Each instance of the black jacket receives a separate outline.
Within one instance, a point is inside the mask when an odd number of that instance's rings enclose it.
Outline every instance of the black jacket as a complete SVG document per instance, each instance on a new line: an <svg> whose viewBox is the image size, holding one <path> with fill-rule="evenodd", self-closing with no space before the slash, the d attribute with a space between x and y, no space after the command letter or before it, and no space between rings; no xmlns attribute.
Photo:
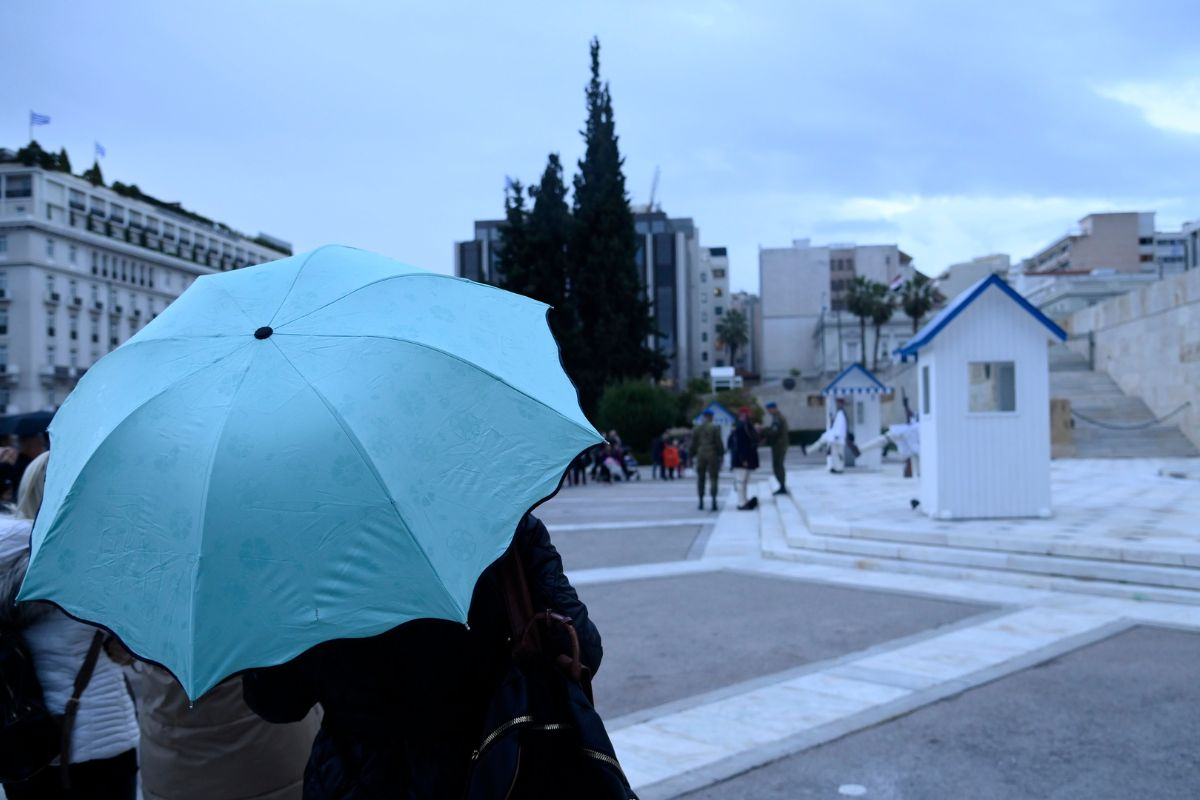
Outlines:
<svg viewBox="0 0 1200 800"><path fill-rule="evenodd" d="M732 468L741 468L758 469L759 465L758 446L758 436L753 424L739 420L731 434Z"/></svg>
<svg viewBox="0 0 1200 800"><path fill-rule="evenodd" d="M486 703L504 672L508 649L508 622L494 565L485 570L477 584L468 616L469 628L444 620L416 620L370 638L337 640L318 645L283 666L248 671L244 676L244 697L252 709L269 722L284 723L300 720L319 702L325 714L306 769L304 798L308 800L363 800L370 798L439 798L460 796L470 754L478 739ZM564 574L561 560L542 522L529 513L519 524L513 544L521 553L535 608L551 608L574 619L585 665L597 670L602 657L601 639L584 606Z"/></svg>

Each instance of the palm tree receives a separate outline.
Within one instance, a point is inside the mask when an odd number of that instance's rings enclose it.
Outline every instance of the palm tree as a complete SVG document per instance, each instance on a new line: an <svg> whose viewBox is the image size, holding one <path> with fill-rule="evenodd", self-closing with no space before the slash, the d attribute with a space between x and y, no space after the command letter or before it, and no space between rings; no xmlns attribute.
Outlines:
<svg viewBox="0 0 1200 800"><path fill-rule="evenodd" d="M918 332L920 321L927 314L937 305L945 300L931 279L922 273L915 271L913 277L904 283L901 289L901 305L906 315L912 319L912 327L914 335Z"/></svg>
<svg viewBox="0 0 1200 800"><path fill-rule="evenodd" d="M877 312L877 307L886 297L888 289L884 284L873 281L860 275L855 277L848 288L846 299L846 309L859 318L860 326L860 365L865 368L866 326L868 318L873 320Z"/></svg>
<svg viewBox="0 0 1200 800"><path fill-rule="evenodd" d="M882 327L892 318L895 308L890 292L881 284L875 284L884 290L882 294L878 296L871 316L875 334L872 363L877 369L878 365L878 353Z"/></svg>
<svg viewBox="0 0 1200 800"><path fill-rule="evenodd" d="M722 345L729 348L730 358L730 365L734 364L737 349L747 344L749 340L748 327L746 317L740 309L732 309L717 323L716 333Z"/></svg>

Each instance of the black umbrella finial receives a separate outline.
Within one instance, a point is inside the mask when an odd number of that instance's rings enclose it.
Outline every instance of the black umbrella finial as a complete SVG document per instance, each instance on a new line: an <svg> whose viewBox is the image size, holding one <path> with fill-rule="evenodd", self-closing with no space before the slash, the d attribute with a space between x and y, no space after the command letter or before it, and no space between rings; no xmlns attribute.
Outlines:
<svg viewBox="0 0 1200 800"><path fill-rule="evenodd" d="M263 326L256 330L254 334L256 339L263 340L270 337L273 333L273 329L268 326Z"/></svg>

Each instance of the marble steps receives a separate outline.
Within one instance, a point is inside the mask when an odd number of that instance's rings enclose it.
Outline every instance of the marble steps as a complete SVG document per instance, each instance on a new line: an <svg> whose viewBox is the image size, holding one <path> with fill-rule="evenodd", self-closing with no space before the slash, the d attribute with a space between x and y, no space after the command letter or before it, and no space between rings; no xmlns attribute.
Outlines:
<svg viewBox="0 0 1200 800"><path fill-rule="evenodd" d="M1101 548L1091 552L1100 557L1039 553L1037 543L978 539L930 544L930 534L886 531L835 534L815 533L808 528L798 507L787 496L768 500L761 505L761 536L765 555L771 558L832 566L923 574L933 577L976 580L1140 600L1147 600L1200 605L1200 570L1194 566L1169 566L1155 563L1122 561L1117 553ZM1171 554L1139 553L1144 558L1166 557Z"/></svg>

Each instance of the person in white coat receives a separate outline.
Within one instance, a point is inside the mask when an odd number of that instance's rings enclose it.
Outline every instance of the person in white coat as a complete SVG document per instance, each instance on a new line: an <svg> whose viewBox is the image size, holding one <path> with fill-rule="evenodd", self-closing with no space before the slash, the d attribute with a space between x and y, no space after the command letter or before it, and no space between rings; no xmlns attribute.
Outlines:
<svg viewBox="0 0 1200 800"><path fill-rule="evenodd" d="M64 788L58 762L21 782L3 785L8 800L44 799L135 800L137 791L137 748L139 733L133 704L120 667L101 650L90 680L83 692L71 734L68 758L69 789ZM41 505L48 453L43 453L29 464L20 484L16 518L0 519L0 613L9 618L5 621L18 625L29 649L49 712L62 715L73 692L75 679L85 659L98 628L74 620L52 605L40 603L13 603L28 564L32 521Z"/></svg>
<svg viewBox="0 0 1200 800"><path fill-rule="evenodd" d="M845 470L845 449L847 442L847 420L845 410L845 400L839 397L836 401L836 410L830 426L813 445L817 447L824 446L828 447L827 466L831 473L840 474Z"/></svg>

